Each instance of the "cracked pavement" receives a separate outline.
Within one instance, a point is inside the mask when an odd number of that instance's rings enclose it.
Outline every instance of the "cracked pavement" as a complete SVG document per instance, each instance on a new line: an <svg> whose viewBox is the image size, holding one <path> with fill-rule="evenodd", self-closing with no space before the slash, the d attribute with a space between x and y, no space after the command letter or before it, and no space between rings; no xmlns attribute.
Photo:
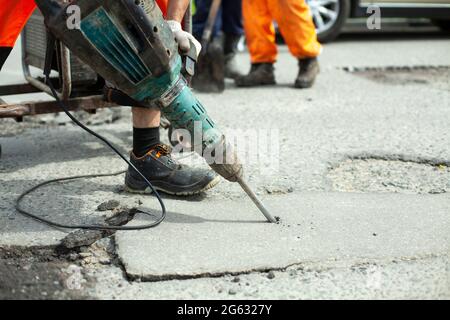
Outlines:
<svg viewBox="0 0 450 320"><path fill-rule="evenodd" d="M216 123L227 129L277 129L279 136L279 171L264 171L264 165L247 165L246 176L273 214L282 217L281 225L265 224L261 215L239 187L224 181L204 195L178 200L172 197L164 197L169 213L166 221L159 228L138 232L119 232L96 243L56 257L52 265L63 276L54 278L53 270L44 290L30 290L29 295L13 287L14 283L4 278L2 296L27 298L36 296L60 298L85 297L108 299L152 299L367 298L450 299L450 134L447 127L450 121L450 43L445 35L397 38L388 36L372 40L362 35L328 44L320 60L322 71L313 89L302 91L290 87L297 72L297 63L282 46L276 67L277 86L249 89L236 89L230 82L224 94L198 94ZM55 248L66 235L68 231L52 229L18 215L14 209L14 199L26 189L49 178L73 175L112 172L124 169L124 164L106 148L76 127L65 122L62 115L56 124L36 118L18 126L9 121L0 121L0 141L3 153L0 162L0 247L21 252L27 248ZM144 208L156 214L159 209L155 198L124 193L121 187L123 176L69 182L46 187L28 198L27 207L48 218L71 223L99 222L112 215L112 211L95 211L100 203L113 199L128 208ZM108 110L104 122L96 120L94 128L126 152L131 147L130 114L125 107L112 117ZM27 268L26 272L42 272L41 268L33 269L33 256L0 254L0 269ZM17 55L9 60L0 77L0 84L18 80ZM243 53L238 56L241 64L248 66L248 55ZM36 253L38 264L50 253ZM131 224L147 221L138 214ZM205 165L196 158L195 165Z"/></svg>

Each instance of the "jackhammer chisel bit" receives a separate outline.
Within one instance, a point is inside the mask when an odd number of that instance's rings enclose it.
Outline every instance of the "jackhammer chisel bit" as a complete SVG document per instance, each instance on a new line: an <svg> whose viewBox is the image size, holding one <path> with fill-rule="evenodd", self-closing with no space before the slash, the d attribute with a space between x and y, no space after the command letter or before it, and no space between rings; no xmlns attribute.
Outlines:
<svg viewBox="0 0 450 320"><path fill-rule="evenodd" d="M146 107L159 107L164 117L168 119L174 129L186 129L193 137L199 122L202 134L201 149L202 156L210 155L213 160L208 162L212 169L229 181L239 183L244 190L265 216L269 222L276 222L243 179L243 168L234 151L227 143L225 138L207 113L205 108L193 94L182 74L183 68L182 58L178 52L178 46L170 29L154 0L75 0L67 4L52 0L35 0L45 18L47 28L77 56L118 89ZM68 5L80 7L81 19L78 27L69 27L67 9ZM229 163L226 159L233 159Z"/></svg>

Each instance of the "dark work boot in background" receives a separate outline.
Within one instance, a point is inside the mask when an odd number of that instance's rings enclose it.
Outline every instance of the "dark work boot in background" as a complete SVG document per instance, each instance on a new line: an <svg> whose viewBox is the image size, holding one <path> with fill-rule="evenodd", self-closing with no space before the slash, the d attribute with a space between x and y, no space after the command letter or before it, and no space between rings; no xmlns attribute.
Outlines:
<svg viewBox="0 0 450 320"><path fill-rule="evenodd" d="M241 36L233 34L225 34L224 43L225 67L225 78L235 79L238 77L243 75L243 73L238 65L236 55L238 51L238 46Z"/></svg>
<svg viewBox="0 0 450 320"><path fill-rule="evenodd" d="M252 64L249 74L236 78L235 82L238 87L249 87L265 85L274 85L275 83L274 67L272 63L259 63L255 64Z"/></svg>
<svg viewBox="0 0 450 320"><path fill-rule="evenodd" d="M299 72L297 77L295 81L295 88L311 88L314 83L316 77L320 70L318 60L317 58L305 58L303 59L299 59Z"/></svg>

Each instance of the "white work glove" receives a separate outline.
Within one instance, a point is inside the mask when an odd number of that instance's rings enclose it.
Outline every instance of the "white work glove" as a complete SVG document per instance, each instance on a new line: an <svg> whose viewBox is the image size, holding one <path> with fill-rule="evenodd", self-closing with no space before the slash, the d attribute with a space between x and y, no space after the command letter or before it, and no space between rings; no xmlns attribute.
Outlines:
<svg viewBox="0 0 450 320"><path fill-rule="evenodd" d="M200 53L202 47L199 41L197 41L193 35L183 30L180 23L174 20L168 20L167 22L175 38L178 43L179 49L183 52L188 52L190 49L190 39L196 48L197 58Z"/></svg>

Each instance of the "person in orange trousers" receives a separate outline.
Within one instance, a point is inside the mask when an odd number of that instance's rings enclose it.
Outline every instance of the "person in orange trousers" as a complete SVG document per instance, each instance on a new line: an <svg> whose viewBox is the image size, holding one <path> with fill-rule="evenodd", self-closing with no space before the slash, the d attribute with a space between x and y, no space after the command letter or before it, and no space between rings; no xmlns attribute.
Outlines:
<svg viewBox="0 0 450 320"><path fill-rule="evenodd" d="M180 164L171 157L170 148L160 143L160 118L161 114L159 109L132 107L133 139L133 149L130 155L130 160L145 176L154 186L157 190L174 195L192 195L200 193L215 186L221 180L211 169L195 168ZM0 63L1 68L22 29L36 7L34 0L0 0L0 44L3 51ZM156 0L178 44L180 51L189 51L191 43L196 46L198 54L201 50L201 44L189 33L182 30L181 23L190 0ZM143 193L149 192L142 178L129 168L125 180L125 190L130 192Z"/></svg>
<svg viewBox="0 0 450 320"><path fill-rule="evenodd" d="M243 0L243 8L244 28L251 59L252 66L249 74L236 79L236 86L254 86L275 84L274 69L273 65L277 59L277 47L275 41L276 36L273 21L275 21L292 55L299 60L299 72L295 82L295 88L308 88L312 86L319 71L319 66L317 58L322 49L321 45L318 41L310 9L304 0Z"/></svg>

